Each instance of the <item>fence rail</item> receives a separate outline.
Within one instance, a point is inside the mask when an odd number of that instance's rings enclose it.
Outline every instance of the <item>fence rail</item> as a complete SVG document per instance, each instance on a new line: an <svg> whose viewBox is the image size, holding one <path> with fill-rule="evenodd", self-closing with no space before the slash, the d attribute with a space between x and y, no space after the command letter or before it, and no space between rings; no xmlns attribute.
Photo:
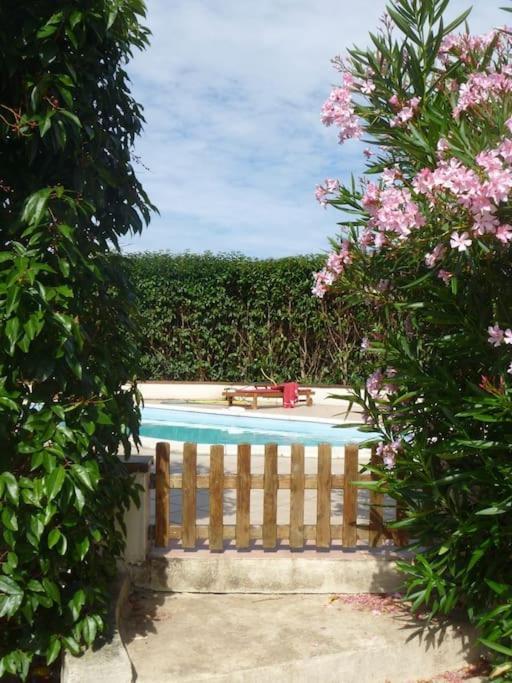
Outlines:
<svg viewBox="0 0 512 683"><path fill-rule="evenodd" d="M183 549L194 549L199 541L208 540L210 552L223 551L225 542L234 540L237 549L248 549L252 541L261 540L263 548L269 550L276 549L280 540L287 540L291 549L302 549L306 541L314 541L317 549L329 549L333 541L341 541L345 548L354 548L362 538L373 548L391 537L397 546L403 544L403 538L386 527L383 516L384 495L371 490L369 494L369 524L358 524L359 489L353 482L371 480L375 475L360 474L359 451L357 445L346 445L344 452L344 474L332 473L332 447L328 444L318 445L316 474L305 474L304 446L296 443L291 447L290 474L278 474L278 445L270 444L265 445L263 474L252 474L251 469L251 446L244 444L237 447L237 474L224 472L224 445L214 445L210 447L209 474L197 474L197 444L185 443L183 447L182 474L170 474L170 444L164 441L156 445L155 504L155 546L166 548L171 540L181 540ZM316 524L304 524L304 491L313 489L317 491ZM236 525L224 525L224 490L236 490ZM209 495L209 525L197 524L196 503L198 490L207 490ZM263 524L250 524L251 494L253 490L263 490ZM278 490L290 490L289 524L277 524ZM170 502L173 490L182 490L182 524L170 523ZM343 511L341 523L333 523L331 516L331 492L338 490L343 491ZM372 462L377 462L377 455L372 451Z"/></svg>

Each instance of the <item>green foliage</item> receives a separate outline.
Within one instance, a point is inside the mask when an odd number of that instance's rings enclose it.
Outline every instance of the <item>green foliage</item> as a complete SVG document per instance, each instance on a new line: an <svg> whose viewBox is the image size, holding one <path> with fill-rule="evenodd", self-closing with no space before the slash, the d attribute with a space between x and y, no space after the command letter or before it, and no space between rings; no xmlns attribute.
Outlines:
<svg viewBox="0 0 512 683"><path fill-rule="evenodd" d="M128 453L130 435L137 439L139 416L136 386L121 387L133 378L134 348L126 339L132 333L132 298L119 258L110 252L120 236L141 230L151 208L130 164L130 148L143 123L140 109L130 96L124 65L133 48L146 45L146 31L137 24L145 9L142 0L37 0L26 4L5 0L0 5L0 152L2 160L0 194L0 678L6 672L25 679L34 656L53 663L64 649L76 654L102 631L107 585L123 546L122 512L138 494L117 455L120 443Z"/></svg>
<svg viewBox="0 0 512 683"><path fill-rule="evenodd" d="M201 380L243 382L296 379L309 382L338 383L347 381L350 373L356 372L360 346L358 329L342 301L327 306L311 297L312 272L318 269L323 258L319 256L292 257L274 260L255 260L236 255L180 255L146 253L127 257L128 268L136 294L140 318L140 363L142 375L148 379Z"/></svg>
<svg viewBox="0 0 512 683"><path fill-rule="evenodd" d="M371 342L367 357L367 374L377 371L368 384L359 383L354 398L367 412L367 421L380 431L389 457L387 468L380 468L381 486L401 504L405 517L395 525L408 533L415 560L403 563L412 609L427 608L431 616L449 614L462 607L481 632L483 643L497 663L493 680L505 680L512 675L512 587L510 565L512 550L512 392L510 347L504 344L496 348L489 343L487 328L497 322L503 328L512 328L512 272L510 243L500 243L490 229L482 235L474 230L474 217L449 185L423 195L412 181L422 170L439 168L443 158L464 164L483 185L490 178L476 156L511 140L506 123L512 112L510 94L494 98L454 116L458 88L476 71L506 72L512 60L510 35L500 34L483 47L453 53L447 61L437 58L442 38L464 21L466 14L447 27L442 21L448 0L397 0L388 8L392 23L372 37L373 46L369 50L352 49L348 68L354 77L368 78L369 68L375 89L355 106L369 141L379 146L375 160L366 171L374 175L394 166L399 169L392 186L409 191L427 220L401 239L388 228L382 248L364 248L359 241L361 228L385 232L377 220L371 223L371 205L362 201L368 185L343 187L331 204L356 216L342 223L344 237L350 240L351 261L334 288L351 308ZM419 104L406 123L393 123L397 110L390 97L395 96L403 104L418 96ZM449 238L464 231L473 238L468 251L456 251ZM495 209L499 223L510 223L510 196ZM428 268L425 256L439 245L442 249Z"/></svg>

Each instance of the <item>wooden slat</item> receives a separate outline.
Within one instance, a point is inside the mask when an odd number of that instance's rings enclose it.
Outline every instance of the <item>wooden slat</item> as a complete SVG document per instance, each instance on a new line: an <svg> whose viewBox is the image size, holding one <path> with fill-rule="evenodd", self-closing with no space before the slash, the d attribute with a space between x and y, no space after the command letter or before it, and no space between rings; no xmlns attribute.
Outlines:
<svg viewBox="0 0 512 683"><path fill-rule="evenodd" d="M330 547L331 539L331 525L330 521L331 509L331 446L327 444L320 444L318 447L318 477L317 500L317 523L316 544L318 549L325 549Z"/></svg>
<svg viewBox="0 0 512 683"><path fill-rule="evenodd" d="M384 495L371 490L369 495L370 511L369 517L370 521L369 536L369 547L377 547L383 540L383 530L384 526L383 519L382 507L384 500ZM380 463L380 459L376 453L376 449L372 448L371 463L375 465ZM378 475L372 474L372 480L378 480Z"/></svg>
<svg viewBox="0 0 512 683"><path fill-rule="evenodd" d="M182 516L183 530L182 540L184 548L189 549L195 548L196 542L196 489L197 467L197 444L185 443L183 453L183 512Z"/></svg>
<svg viewBox="0 0 512 683"><path fill-rule="evenodd" d="M251 463L251 447L247 444L242 444L238 446L237 455L237 483L236 506L236 544L238 549L243 549L248 547L250 542L250 501L251 479L250 475Z"/></svg>
<svg viewBox="0 0 512 683"><path fill-rule="evenodd" d="M264 467L264 485L263 508L263 545L264 549L275 549L277 542L277 494L278 488L277 461L278 453L276 444L265 444Z"/></svg>
<svg viewBox="0 0 512 683"><path fill-rule="evenodd" d="M224 484L224 447L221 445L212 445L210 451L209 500L209 547L210 551L223 551L223 506Z"/></svg>
<svg viewBox="0 0 512 683"><path fill-rule="evenodd" d="M263 533L263 525L250 525L249 530L249 536L250 540L261 540ZM283 525L277 525L277 540L289 540L290 534L290 525L285 524ZM305 524L304 527L304 539L307 541L316 541L316 525ZM182 538L182 526L178 524L171 524L169 527L169 538L173 540L178 540ZM209 525L196 525L196 540L207 540L209 537ZM236 539L236 525L224 525L223 537L227 541ZM331 540L342 540L342 524L338 525L331 525Z"/></svg>
<svg viewBox="0 0 512 683"><path fill-rule="evenodd" d="M405 547L408 543L408 535L405 529L394 529L392 532L394 543L399 547ZM402 521L405 517L405 512L403 507L397 504L396 509L396 521Z"/></svg>
<svg viewBox="0 0 512 683"><path fill-rule="evenodd" d="M293 549L302 549L304 544L304 486L305 482L304 467L304 446L301 444L294 444L291 448L291 474L290 497L290 547Z"/></svg>
<svg viewBox="0 0 512 683"><path fill-rule="evenodd" d="M165 442L159 442L156 446L156 469L155 486L156 490L155 525L155 545L158 547L167 547L169 536L170 506L169 484L170 468L170 444Z"/></svg>
<svg viewBox="0 0 512 683"><path fill-rule="evenodd" d="M259 474L251 475L251 490L264 490L264 475ZM291 490L291 477L287 474L278 474L278 489L283 490ZM306 474L305 479L304 488L310 490L317 490L317 474ZM228 474L224 476L224 489L236 489L237 485L237 474ZM197 489L209 489L210 481L208 474L197 474ZM331 489L344 489L344 475L331 475ZM170 489L182 489L182 475L176 474L170 476ZM357 480L370 480L370 475L360 475Z"/></svg>
<svg viewBox="0 0 512 683"><path fill-rule="evenodd" d="M358 449L357 445L350 444L345 446L344 455L344 482L343 505L343 543L344 547L353 547L357 545L357 524L358 502L357 487L350 483L358 480Z"/></svg>

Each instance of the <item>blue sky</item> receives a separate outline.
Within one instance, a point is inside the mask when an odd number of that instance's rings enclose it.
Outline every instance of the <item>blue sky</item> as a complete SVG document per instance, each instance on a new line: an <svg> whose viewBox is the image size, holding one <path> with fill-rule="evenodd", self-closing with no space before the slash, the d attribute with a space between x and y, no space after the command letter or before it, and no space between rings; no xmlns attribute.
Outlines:
<svg viewBox="0 0 512 683"><path fill-rule="evenodd" d="M336 210L323 210L314 199L314 186L326 177L347 178L351 172L359 174L363 168L361 143L352 141L338 146L335 130L322 127L318 112L337 76L329 61L355 43L366 46L368 31L375 29L386 5L384 0L338 0L327 5L307 0L147 0L148 24L153 34L151 48L137 55L129 67L135 97L144 105L147 123L136 150L143 164L138 166L138 174L160 212L142 236L125 240L123 250L215 251L238 251L248 255L263 257L325 251L330 237L336 233ZM499 10L504 0L476 0L470 23L473 32L482 32L506 22L509 15ZM451 0L451 15L469 6L467 0Z"/></svg>

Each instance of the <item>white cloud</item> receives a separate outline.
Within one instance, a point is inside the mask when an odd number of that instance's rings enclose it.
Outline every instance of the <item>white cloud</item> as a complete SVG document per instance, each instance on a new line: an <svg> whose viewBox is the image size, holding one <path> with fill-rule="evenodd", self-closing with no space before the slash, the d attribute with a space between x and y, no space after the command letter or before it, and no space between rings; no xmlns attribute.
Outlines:
<svg viewBox="0 0 512 683"><path fill-rule="evenodd" d="M267 257L326 249L328 236L335 233L336 211L320 209L313 199L314 184L329 176L343 177L361 171L361 149L357 142L338 147L334 130L324 129L319 122L319 109L337 75L330 67L329 59L354 44L365 45L385 6L384 0L339 1L324 7L310 0L147 0L149 25L153 33L151 48L136 57L130 67L134 94L145 107L147 126L136 150L149 170L139 167L139 174L150 196L161 212L141 238L133 238L123 246L128 250L150 249L236 251ZM507 18L492 1L479 4L472 26L482 31ZM452 2L455 11L466 6L463 0Z"/></svg>

